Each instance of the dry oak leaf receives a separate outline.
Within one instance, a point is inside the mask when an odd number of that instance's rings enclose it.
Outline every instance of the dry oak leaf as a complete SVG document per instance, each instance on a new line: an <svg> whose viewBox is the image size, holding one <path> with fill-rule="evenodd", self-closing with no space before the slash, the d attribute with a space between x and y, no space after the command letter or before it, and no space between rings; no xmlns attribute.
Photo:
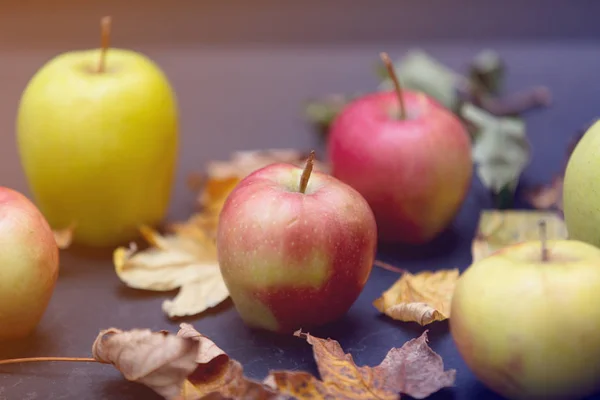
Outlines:
<svg viewBox="0 0 600 400"><path fill-rule="evenodd" d="M322 399L363 400L367 399L392 400L399 399L401 393L420 399L424 398L446 387L454 386L456 370L444 370L443 359L427 345L427 330L421 336L407 342L400 348L392 348L381 363L377 367L359 366L355 364L351 355L345 353L337 341L330 339L322 339L297 331L295 335L305 338L313 347L313 352L320 376L320 380L305 372L274 371L264 380L272 387L276 388L282 393L291 395L300 400L318 398Z"/></svg>
<svg viewBox="0 0 600 400"><path fill-rule="evenodd" d="M521 242L540 239L540 233L539 222L543 220L546 224L546 236L547 240L566 239L568 235L564 220L555 212L550 211L508 210L486 210L481 213L476 234L472 244L472 263L477 261L504 247Z"/></svg>
<svg viewBox="0 0 600 400"><path fill-rule="evenodd" d="M372 304L381 312L396 320L408 322L416 322L423 326L436 321L440 321L450 318L450 308L452 297L459 274L459 269L441 270L434 272L427 271L418 273L414 275L407 272L377 299Z"/></svg>
<svg viewBox="0 0 600 400"><path fill-rule="evenodd" d="M142 227L141 232L152 247L138 252L135 247L130 248L120 247L113 252L113 261L116 272L121 281L130 287L138 289L158 291L168 291L180 288L179 292L174 299L163 301L162 310L170 317L179 317L197 314L217 305L228 298L229 294L222 277L218 263L215 243L200 229L192 230L191 228L184 234L172 234L164 236L147 227Z"/></svg>

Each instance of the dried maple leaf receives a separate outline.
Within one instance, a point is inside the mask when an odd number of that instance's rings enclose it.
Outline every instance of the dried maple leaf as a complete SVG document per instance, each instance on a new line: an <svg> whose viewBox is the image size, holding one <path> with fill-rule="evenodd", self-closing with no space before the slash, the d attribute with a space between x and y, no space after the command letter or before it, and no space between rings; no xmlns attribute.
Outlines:
<svg viewBox="0 0 600 400"><path fill-rule="evenodd" d="M141 232L148 242L153 246L146 250L138 252L133 248L118 247L113 254L115 270L119 278L130 287L138 289L161 291L168 291L180 288L179 294L172 300L166 300L163 304L163 311L170 317L178 317L197 314L217 305L229 297L229 293L222 278L217 260L216 245L203 231L190 229L186 234L162 236L148 227L142 227Z"/></svg>
<svg viewBox="0 0 600 400"><path fill-rule="evenodd" d="M56 242L59 249L67 249L71 244L73 239L73 235L75 228L76 224L72 224L62 229L57 229L53 230L54 237Z"/></svg>
<svg viewBox="0 0 600 400"><path fill-rule="evenodd" d="M548 240L557 239L566 239L568 236L566 227L561 217L554 212L546 211L511 210L502 211L498 210L486 210L481 213L477 231L474 239L472 243L472 254L473 262L477 261L487 256L495 251L512 244L530 240L538 240L540 233L539 222L543 220L546 221L546 237Z"/></svg>
<svg viewBox="0 0 600 400"><path fill-rule="evenodd" d="M450 306L455 285L459 275L459 269L441 270L434 272L426 271L414 275L407 272L377 299L372 304L381 312L396 320L416 322L421 325L426 325L436 321L441 321L450 317Z"/></svg>
<svg viewBox="0 0 600 400"><path fill-rule="evenodd" d="M357 366L350 354L345 353L337 341L330 339L322 339L297 331L295 335L305 338L313 347L313 353L321 377L321 381L306 372L274 371L266 378L265 383L285 394L289 394L300 400L316 398L358 400L368 399L393 400L399 399L400 392L421 400L445 387L454 386L456 370L444 370L442 358L427 345L427 330L418 338L408 341L400 348L392 348L381 363L377 367Z"/></svg>

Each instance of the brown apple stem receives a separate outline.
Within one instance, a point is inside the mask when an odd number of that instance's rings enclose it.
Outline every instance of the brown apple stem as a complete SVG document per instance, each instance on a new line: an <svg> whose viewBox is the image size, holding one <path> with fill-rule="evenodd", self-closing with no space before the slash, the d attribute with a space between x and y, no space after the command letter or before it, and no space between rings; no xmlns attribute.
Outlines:
<svg viewBox="0 0 600 400"><path fill-rule="evenodd" d="M549 260L547 244L547 226L546 221L541 220L539 223L540 234L541 248L541 260L544 262L550 261Z"/></svg>
<svg viewBox="0 0 600 400"><path fill-rule="evenodd" d="M406 119L406 110L401 87L400 83L394 70L393 64L388 54L383 51L380 56L394 85L397 96L399 101L400 109L400 119L402 120Z"/></svg>
<svg viewBox="0 0 600 400"><path fill-rule="evenodd" d="M14 364L18 363L33 362L56 361L77 362L100 362L94 358L80 357L32 357L30 358L18 358L12 359L0 360L0 365Z"/></svg>
<svg viewBox="0 0 600 400"><path fill-rule="evenodd" d="M299 188L300 193L305 193L312 170L314 165L315 152L316 151L312 150L311 151L306 162L304 169L301 176Z"/></svg>
<svg viewBox="0 0 600 400"><path fill-rule="evenodd" d="M111 16L106 16L101 19L101 49L100 58L97 71L99 73L104 73L106 66L106 54L110 44L111 22Z"/></svg>

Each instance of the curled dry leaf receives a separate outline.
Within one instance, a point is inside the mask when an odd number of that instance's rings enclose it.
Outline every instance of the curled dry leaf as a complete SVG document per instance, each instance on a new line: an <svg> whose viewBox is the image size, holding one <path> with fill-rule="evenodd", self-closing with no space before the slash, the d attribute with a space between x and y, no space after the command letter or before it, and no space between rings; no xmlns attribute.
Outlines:
<svg viewBox="0 0 600 400"><path fill-rule="evenodd" d="M211 398L218 399L253 399L277 400L286 398L264 384L246 378L243 374L243 367L236 361L231 359L211 340L194 329L191 325L183 323L176 335L166 332L155 332L145 329L135 329L127 332L114 328L101 331L93 345L93 357L100 362L112 364L126 379L146 385L166 399L186 400Z"/></svg>
<svg viewBox="0 0 600 400"><path fill-rule="evenodd" d="M440 270L435 272L425 271L414 275L407 272L377 299L372 304L381 312L396 320L416 322L421 325L426 325L436 321L441 321L450 317L450 308L453 292L460 273L458 269Z"/></svg>
<svg viewBox="0 0 600 400"><path fill-rule="evenodd" d="M540 239L540 234L539 223L542 220L546 221L546 237L548 240L559 239L566 239L568 236L566 227L562 218L556 212L546 211L510 210L505 211L495 210L486 210L481 213L477 231L474 239L472 243L472 254L473 262L480 260L495 251L506 246L525 241Z"/></svg>
<svg viewBox="0 0 600 400"><path fill-rule="evenodd" d="M321 381L306 372L275 371L270 374L265 381L270 386L297 399L315 399L313 398L358 400L369 399L399 399L400 392L421 400L445 387L454 386L456 370L444 370L442 358L427 345L427 330L418 338L410 340L401 347L391 349L381 363L374 367L356 365L351 355L344 352L337 341L330 339L321 339L299 331L294 334L305 338L313 347L313 353L321 377Z"/></svg>
<svg viewBox="0 0 600 400"><path fill-rule="evenodd" d="M143 227L140 232L153 247L139 252L134 248L117 248L113 255L115 270L119 278L130 287L138 289L161 291L168 291L180 288L179 292L176 297L163 303L163 311L170 317L178 317L197 314L217 305L229 297L229 293L222 278L217 260L215 243L200 229L189 228L185 234L163 236L148 227Z"/></svg>
<svg viewBox="0 0 600 400"><path fill-rule="evenodd" d="M76 224L72 224L62 229L57 229L53 230L54 237L56 242L59 249L65 249L69 248L71 244L73 239L73 235L75 228Z"/></svg>
<svg viewBox="0 0 600 400"><path fill-rule="evenodd" d="M114 327L100 332L93 344L92 351L94 358L101 362L111 364L122 373L127 380L144 384L166 399L180 399L184 382L197 368L196 358L200 346L200 342L191 338L178 337L167 333L159 332L153 332L147 329L136 329L129 331L122 331Z"/></svg>

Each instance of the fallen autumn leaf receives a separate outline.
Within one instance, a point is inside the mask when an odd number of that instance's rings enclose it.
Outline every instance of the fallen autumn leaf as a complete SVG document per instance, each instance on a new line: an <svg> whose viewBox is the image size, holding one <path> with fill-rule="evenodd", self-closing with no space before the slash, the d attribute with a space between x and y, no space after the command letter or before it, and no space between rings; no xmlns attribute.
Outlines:
<svg viewBox="0 0 600 400"><path fill-rule="evenodd" d="M282 400L287 398L262 383L248 379L243 374L243 369L240 363L232 359L211 340L194 329L191 325L182 323L176 336L168 332L155 332L145 329L137 329L124 331L114 328L101 331L93 345L93 356L99 362L111 364L128 380L144 384L168 400L191 400L211 398L216 399Z"/></svg>
<svg viewBox="0 0 600 400"><path fill-rule="evenodd" d="M143 251L121 247L116 249L113 255L113 260L116 273L122 282L133 288L158 291L168 291L180 288L179 292L174 299L163 302L163 311L170 317L178 317L197 314L217 305L229 297L229 293L222 278L217 260L216 245L201 230L197 230L194 236L190 230L187 235L173 235L163 236L144 226L141 231L146 240L154 246Z"/></svg>
<svg viewBox="0 0 600 400"><path fill-rule="evenodd" d="M563 220L557 213L549 211L509 210L504 211L498 210L486 210L481 213L477 231L474 239L472 243L472 262L475 262L487 256L493 252L509 245L525 241L534 240L539 240L539 224L542 220L546 221L546 237L548 240L559 239L566 239L568 236L566 227Z"/></svg>
<svg viewBox="0 0 600 400"><path fill-rule="evenodd" d="M168 400L180 398L184 381L197 367L196 359L200 342L191 338L185 338L161 332L153 332L147 329L136 329L129 331L124 331L114 328L110 328L99 333L92 347L93 357L100 362L112 364L127 380L144 384Z"/></svg>
<svg viewBox="0 0 600 400"><path fill-rule="evenodd" d="M300 400L317 398L328 399L367 400L365 399L398 400L402 393L418 399L422 399L444 388L454 386L456 370L444 370L442 358L427 345L427 330L418 338L408 341L400 348L392 348L381 363L377 367L358 366L354 363L352 355L345 353L337 341L330 339L321 339L297 330L295 335L306 339L313 347L313 353L321 377L321 381L306 372L274 371L266 378L265 383L283 393L291 395Z"/></svg>
<svg viewBox="0 0 600 400"><path fill-rule="evenodd" d="M455 285L459 275L459 269L441 270L434 272L427 271L414 274L406 272L387 290L377 299L372 304L381 312L396 320L408 322L416 322L422 326L437 321L442 321L450 317L450 306Z"/></svg>

